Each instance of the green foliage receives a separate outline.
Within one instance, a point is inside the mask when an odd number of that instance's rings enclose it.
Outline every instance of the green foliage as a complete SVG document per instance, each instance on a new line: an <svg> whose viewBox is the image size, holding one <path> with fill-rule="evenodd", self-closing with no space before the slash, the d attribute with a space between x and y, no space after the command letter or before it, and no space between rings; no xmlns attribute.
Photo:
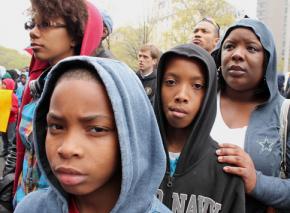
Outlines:
<svg viewBox="0 0 290 213"><path fill-rule="evenodd" d="M164 33L164 40L168 42L170 46L179 44L189 42L192 35L192 31L194 27L198 21L205 17L210 17L214 19L221 27L221 28L226 27L233 23L235 19L235 10L233 6L224 0L172 0L174 9L173 25L171 29Z"/></svg>
<svg viewBox="0 0 290 213"><path fill-rule="evenodd" d="M126 63L134 70L138 70L137 61L137 55L140 48L143 44L150 43L155 43L160 49L165 50L179 44L189 42L192 35L192 31L197 22L198 21L205 17L210 17L214 18L221 28L225 28L234 22L235 18L235 11L234 7L224 0L168 0L173 2L173 15L171 19L172 25L164 32L160 32L158 27L161 20L159 18L159 14L155 14L156 17L151 17L148 21L137 27L128 26L117 29L111 36L110 43L111 50L116 57L118 59ZM156 38L152 38L153 29L158 35L162 34L161 39Z"/></svg>
<svg viewBox="0 0 290 213"><path fill-rule="evenodd" d="M280 58L280 60L278 57L277 62L278 60L277 68L277 72L280 73L284 73L284 58ZM288 69L285 71L288 72L290 71L290 66L289 61L290 63L290 59L289 57L288 65Z"/></svg>
<svg viewBox="0 0 290 213"><path fill-rule="evenodd" d="M24 54L22 54L16 50L7 48L0 46L0 65L6 67L6 69L16 69L14 68L20 69L24 67L29 65L30 61L30 57Z"/></svg>

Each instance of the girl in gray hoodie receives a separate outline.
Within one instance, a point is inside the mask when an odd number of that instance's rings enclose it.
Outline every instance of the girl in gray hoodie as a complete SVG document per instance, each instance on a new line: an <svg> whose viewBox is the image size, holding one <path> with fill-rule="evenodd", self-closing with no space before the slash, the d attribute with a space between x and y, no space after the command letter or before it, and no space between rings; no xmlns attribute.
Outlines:
<svg viewBox="0 0 290 213"><path fill-rule="evenodd" d="M155 196L155 194L165 172L165 155L163 149L162 142L153 110L141 84L133 71L122 63L114 60L89 57L70 57L53 67L47 78L43 93L36 108L33 124L37 158L41 170L45 175L50 186L48 190L38 190L28 195L16 208L15 213L27 212L34 213L41 212L46 213L122 212L170 212ZM144 112L140 119L140 111Z"/></svg>

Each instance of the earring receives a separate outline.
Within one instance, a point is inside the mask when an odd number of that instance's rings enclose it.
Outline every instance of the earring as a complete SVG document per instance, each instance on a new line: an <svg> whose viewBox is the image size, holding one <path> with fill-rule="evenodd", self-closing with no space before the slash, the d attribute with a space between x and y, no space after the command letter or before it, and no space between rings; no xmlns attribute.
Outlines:
<svg viewBox="0 0 290 213"><path fill-rule="evenodd" d="M219 79L222 75L222 69L220 65L219 68L217 70L217 76Z"/></svg>
<svg viewBox="0 0 290 213"><path fill-rule="evenodd" d="M74 48L75 46L75 42L73 40L70 45L71 48Z"/></svg>

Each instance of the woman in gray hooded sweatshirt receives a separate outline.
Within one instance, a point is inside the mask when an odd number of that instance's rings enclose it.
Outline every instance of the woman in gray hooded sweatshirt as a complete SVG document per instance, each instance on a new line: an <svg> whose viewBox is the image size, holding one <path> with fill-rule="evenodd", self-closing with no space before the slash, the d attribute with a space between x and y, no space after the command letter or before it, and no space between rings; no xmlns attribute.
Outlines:
<svg viewBox="0 0 290 213"><path fill-rule="evenodd" d="M274 41L271 32L262 22L248 18L244 18L236 23L227 30L218 48L214 53L217 65L220 69L219 83L220 89L218 95L218 107L216 119L211 134L214 139L220 143L220 147L217 151L219 161L225 163L233 164L233 166L224 167L224 171L228 173L235 174L242 177L244 182L247 197L246 204L246 208L247 212L259 213L266 212L269 206L289 212L290 212L290 180L279 178L280 166L282 157L281 146L282 142L279 135L280 123L280 110L284 99L280 94L277 87L276 66L276 54ZM290 155L289 151L290 145L290 138L288 133L287 148L287 174L289 178Z"/></svg>

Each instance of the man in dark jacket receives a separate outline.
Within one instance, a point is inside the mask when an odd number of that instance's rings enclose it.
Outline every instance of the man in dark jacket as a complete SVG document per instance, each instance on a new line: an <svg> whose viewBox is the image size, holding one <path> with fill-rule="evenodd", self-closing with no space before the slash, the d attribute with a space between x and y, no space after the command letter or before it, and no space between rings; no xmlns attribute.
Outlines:
<svg viewBox="0 0 290 213"><path fill-rule="evenodd" d="M141 81L149 99L150 99L151 103L153 104L156 86L156 77L157 75L156 66L159 60L160 54L160 50L155 46L151 44L146 44L141 47L138 54L138 63L139 69L137 73L137 75Z"/></svg>

